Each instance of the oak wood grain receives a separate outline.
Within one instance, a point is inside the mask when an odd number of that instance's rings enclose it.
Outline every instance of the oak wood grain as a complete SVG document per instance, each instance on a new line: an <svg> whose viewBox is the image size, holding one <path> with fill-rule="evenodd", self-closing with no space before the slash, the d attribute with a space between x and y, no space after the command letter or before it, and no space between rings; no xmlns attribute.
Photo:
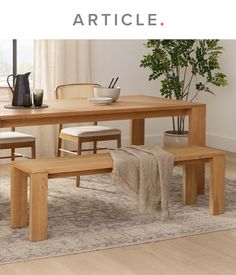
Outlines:
<svg viewBox="0 0 236 275"><path fill-rule="evenodd" d="M209 209L212 214L219 214L224 213L224 188L225 168L225 157L226 156L222 155L221 156L217 156L213 157L210 161L211 176L210 183L210 200Z"/></svg>
<svg viewBox="0 0 236 275"><path fill-rule="evenodd" d="M54 100L46 102L49 106L48 108L38 109L5 109L4 104L0 103L0 111L1 127L21 126L42 125L46 125L62 123L85 122L96 121L113 120L136 119L141 119L151 117L162 117L176 115L187 115L192 108L204 106L204 104L192 103L166 99L157 97L145 96L126 96L124 97L120 97L119 100L109 105L101 106L94 105L90 103L85 99L61 100Z"/></svg>
<svg viewBox="0 0 236 275"><path fill-rule="evenodd" d="M206 106L202 105L204 106L193 107L190 111L189 122L189 144L192 144L201 146L205 146L206 140ZM191 170L195 169L196 179L197 184L198 188L198 194L204 194L205 192L205 169L204 164L200 163L193 166ZM190 175L186 170L186 174L185 176L187 181L189 181L191 177L191 173Z"/></svg>
<svg viewBox="0 0 236 275"><path fill-rule="evenodd" d="M47 173L32 173L30 176L30 204L29 227L29 239L32 241L44 240L47 239L48 217L48 177Z"/></svg>
<svg viewBox="0 0 236 275"><path fill-rule="evenodd" d="M11 172L11 227L14 228L18 228L27 226L27 176L23 173L13 166L12 165Z"/></svg>
<svg viewBox="0 0 236 275"><path fill-rule="evenodd" d="M51 174L73 172L78 172L86 171L91 172L92 170L96 170L100 171L108 169L112 169L113 161L109 153L102 153L94 155L95 154L85 155L64 157L58 158L40 159L30 160L31 161L26 160L18 161L13 163L14 167L15 167L23 171L27 174L35 173L46 172L51 176ZM178 165L182 164L189 163L189 161L209 160L214 156L219 156L225 153L220 150L205 147L195 146L185 146L187 147L171 148L165 148L165 150L171 153L175 156L175 164Z"/></svg>

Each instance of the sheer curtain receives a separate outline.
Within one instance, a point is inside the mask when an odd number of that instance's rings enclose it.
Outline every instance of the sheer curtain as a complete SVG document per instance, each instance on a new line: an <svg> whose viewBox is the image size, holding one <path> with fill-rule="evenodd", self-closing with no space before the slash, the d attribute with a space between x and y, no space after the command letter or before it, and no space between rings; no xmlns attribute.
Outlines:
<svg viewBox="0 0 236 275"><path fill-rule="evenodd" d="M35 40L35 60L34 64L35 70L34 88L40 88L44 89L44 93L45 99L52 99L56 97L54 93L56 86L63 84L81 82L90 82L90 48L89 41L83 40ZM36 136L37 142L37 157L46 157L55 156L55 152L57 139L57 127L49 125L50 126L40 126L34 127L29 131Z"/></svg>

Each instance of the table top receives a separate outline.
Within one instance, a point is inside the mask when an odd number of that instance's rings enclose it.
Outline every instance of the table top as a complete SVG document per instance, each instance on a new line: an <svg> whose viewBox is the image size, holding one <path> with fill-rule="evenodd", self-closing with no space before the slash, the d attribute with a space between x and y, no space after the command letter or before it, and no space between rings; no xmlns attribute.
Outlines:
<svg viewBox="0 0 236 275"><path fill-rule="evenodd" d="M12 126L15 120L15 126L52 124L56 124L56 118L58 118L58 122L68 123L71 122L73 117L77 117L77 122L88 121L101 120L126 119L131 118L132 115L137 114L142 114L142 118L145 118L145 113L176 110L189 110L194 107L200 106L204 106L205 104L196 103L173 100L158 97L139 95L135 96L124 96L119 98L118 101L108 105L95 105L89 102L85 99L54 100L44 102L50 107L43 109L7 109L3 107L8 103L0 102L0 117L1 127L7 127ZM53 119L51 123L49 119ZM64 121L61 121L62 117ZM67 117L68 121L65 121ZM28 121L31 120L31 123Z"/></svg>

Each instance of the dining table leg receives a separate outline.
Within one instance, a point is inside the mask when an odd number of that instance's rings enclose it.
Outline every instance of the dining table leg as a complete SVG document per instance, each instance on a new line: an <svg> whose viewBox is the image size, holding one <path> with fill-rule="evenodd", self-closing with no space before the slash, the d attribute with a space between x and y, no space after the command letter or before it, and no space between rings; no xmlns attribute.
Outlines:
<svg viewBox="0 0 236 275"><path fill-rule="evenodd" d="M143 119L133 119L132 121L131 119L130 130L130 144L135 145L144 145L145 141L145 120Z"/></svg>
<svg viewBox="0 0 236 275"><path fill-rule="evenodd" d="M194 145L205 146L206 140L206 107L201 105L202 106L198 106L192 107L192 108L189 114L189 143L190 145ZM204 194L205 190L205 167L204 163L201 162L196 164L192 164L193 166L189 171L193 170L192 169L196 169L195 173L196 177L195 176L196 183L198 187L198 194ZM185 180L188 182L189 180L193 180L193 177L187 173L186 172L186 176Z"/></svg>

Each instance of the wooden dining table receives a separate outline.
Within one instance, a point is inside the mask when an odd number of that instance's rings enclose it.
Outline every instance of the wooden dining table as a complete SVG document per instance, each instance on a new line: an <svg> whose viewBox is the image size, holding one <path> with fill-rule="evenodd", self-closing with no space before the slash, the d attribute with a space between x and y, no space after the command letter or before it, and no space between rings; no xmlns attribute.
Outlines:
<svg viewBox="0 0 236 275"><path fill-rule="evenodd" d="M189 116L189 144L205 146L206 130L206 108L205 104L181 101L167 99L153 96L139 95L136 96L122 96L114 103L107 105L95 105L89 102L85 99L75 99L53 100L45 101L49 108L35 109L28 108L18 109L7 109L3 107L7 103L0 102L0 128L24 126L32 126L74 123L97 121L130 120L130 143L136 145L141 145L145 143L145 119L158 117ZM204 178L205 176L204 165L196 163L189 165L186 170L186 180L191 181L196 180L198 185L198 193L204 193ZM193 172L195 176L193 178Z"/></svg>

